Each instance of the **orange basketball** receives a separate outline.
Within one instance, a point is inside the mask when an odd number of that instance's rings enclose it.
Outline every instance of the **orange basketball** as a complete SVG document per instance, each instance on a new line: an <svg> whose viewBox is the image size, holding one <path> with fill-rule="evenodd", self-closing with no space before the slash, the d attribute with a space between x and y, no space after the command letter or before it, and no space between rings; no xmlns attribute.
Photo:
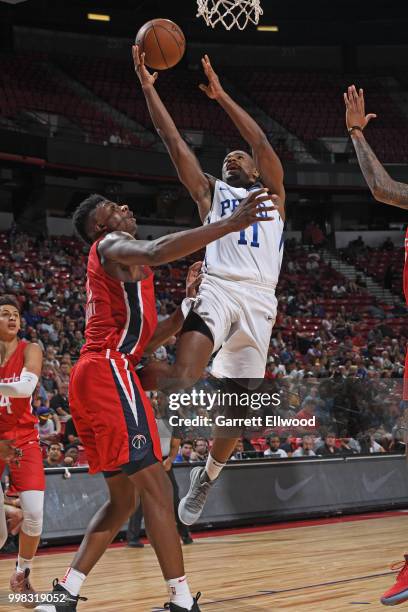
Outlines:
<svg viewBox="0 0 408 612"><path fill-rule="evenodd" d="M173 67L180 61L184 54L186 45L185 37L182 31L177 24L167 19L162 19L158 18L145 23L140 29L137 34L135 42L139 47L140 53L145 52L145 64L150 67L156 70L164 70Z"/></svg>

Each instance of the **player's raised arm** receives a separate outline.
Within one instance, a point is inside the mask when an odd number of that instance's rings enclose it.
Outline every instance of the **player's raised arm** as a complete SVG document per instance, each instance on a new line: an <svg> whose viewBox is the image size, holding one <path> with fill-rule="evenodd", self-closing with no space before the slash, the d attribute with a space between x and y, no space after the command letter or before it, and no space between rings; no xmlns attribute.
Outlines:
<svg viewBox="0 0 408 612"><path fill-rule="evenodd" d="M111 232L102 239L98 246L98 252L103 265L106 265L107 261L114 262L129 266L134 265L147 265L156 266L179 259L199 250L208 244L234 231L240 231L253 223L273 221L273 219L263 216L266 211L276 210L278 206L270 206L262 207L262 203L271 199L278 203L278 196L274 195L270 196L265 189L254 190L247 198L246 197L230 216L222 220L204 225L204 226L167 235L152 241L135 240L130 234L123 232Z"/></svg>
<svg viewBox="0 0 408 612"><path fill-rule="evenodd" d="M244 140L251 146L255 163L265 185L280 197L280 209L281 215L284 219L284 208L285 192L283 182L284 174L282 165L279 158L273 149L264 132L246 111L241 107L226 93L221 84L219 79L212 66L207 54L202 59L202 65L208 81L208 85L200 84L200 88L208 97L217 101L230 117L239 131Z"/></svg>
<svg viewBox="0 0 408 612"><path fill-rule="evenodd" d="M202 222L210 211L212 194L210 181L203 172L198 159L183 139L170 115L155 88L155 82L159 73L150 74L144 63L144 54L139 54L139 49L137 45L132 47L133 58L136 72L139 78L152 121L158 134L166 146L181 181L197 204Z"/></svg>
<svg viewBox="0 0 408 612"><path fill-rule="evenodd" d="M363 175L373 195L376 200L384 203L406 209L408 208L408 185L396 181L391 178L376 156L363 135L363 131L371 119L376 118L375 114L365 114L365 102L363 89L357 90L353 84L344 95L344 99L346 107L346 124L352 140Z"/></svg>

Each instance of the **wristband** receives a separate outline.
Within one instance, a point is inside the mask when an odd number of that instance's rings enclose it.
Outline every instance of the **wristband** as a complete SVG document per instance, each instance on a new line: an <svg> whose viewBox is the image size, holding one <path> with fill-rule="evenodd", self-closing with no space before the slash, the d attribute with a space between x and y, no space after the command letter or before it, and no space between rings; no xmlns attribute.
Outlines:
<svg viewBox="0 0 408 612"><path fill-rule="evenodd" d="M357 130L358 131L363 132L363 128L359 126L355 125L357 126L352 126L352 127L348 129L348 133L350 137L351 136L353 132L353 131Z"/></svg>

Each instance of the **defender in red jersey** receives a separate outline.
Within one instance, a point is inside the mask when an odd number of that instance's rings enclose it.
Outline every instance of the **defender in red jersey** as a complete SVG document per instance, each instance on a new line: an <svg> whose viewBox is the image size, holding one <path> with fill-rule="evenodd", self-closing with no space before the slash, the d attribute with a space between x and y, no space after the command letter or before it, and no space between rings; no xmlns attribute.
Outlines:
<svg viewBox="0 0 408 612"><path fill-rule="evenodd" d="M371 191L375 199L380 202L408 210L408 185L392 179L379 161L363 135L363 131L371 119L376 118L375 114L365 114L365 106L364 93L361 88L358 93L353 84L344 95L344 99L346 107L346 125L356 151L360 167ZM381 602L385 605L396 605L408 601L408 555L405 555L401 570L398 575L395 583L381 598ZM408 227L405 239L405 262L403 280L403 285L406 302L408 305ZM405 363L403 393L403 399L408 402L408 354L407 352Z"/></svg>
<svg viewBox="0 0 408 612"><path fill-rule="evenodd" d="M31 397L35 389L42 366L42 352L39 346L19 339L20 321L19 304L13 296L0 296L0 339L2 360L0 367L0 440L5 441L9 440L16 449L20 458L8 463L12 482L19 494L23 515L23 522L19 539L19 551L16 568L10 580L11 591L19 593L32 593L29 576L38 546L42 529L45 481L36 425L38 421L32 412ZM7 461L0 457L0 476L3 472ZM4 517L4 508L2 504L0 511Z"/></svg>
<svg viewBox="0 0 408 612"><path fill-rule="evenodd" d="M134 238L137 228L135 218L126 205L121 206L96 195L91 196L80 205L74 215L74 224L78 234L91 245L87 273L87 290L86 341L79 360L72 371L70 385L70 406L75 425L85 447L92 473L103 471L111 497L93 519L73 563L60 583L55 583L54 592L65 594L70 605L41 605L36 608L37 612L72 612L76 610L81 584L141 499L146 526L170 593L169 611L174 612L199 612L198 597L193 598L187 583L172 501L172 488L162 464L160 442L152 409L135 372L135 367L144 351L152 351L181 328L184 320L180 307L169 318L157 324L152 272L148 266L166 263L190 254L232 231L240 231L254 222L268 220L259 214L272 208L261 206L269 197L264 189L252 192L227 219L198 228L169 235L153 241L141 241Z"/></svg>

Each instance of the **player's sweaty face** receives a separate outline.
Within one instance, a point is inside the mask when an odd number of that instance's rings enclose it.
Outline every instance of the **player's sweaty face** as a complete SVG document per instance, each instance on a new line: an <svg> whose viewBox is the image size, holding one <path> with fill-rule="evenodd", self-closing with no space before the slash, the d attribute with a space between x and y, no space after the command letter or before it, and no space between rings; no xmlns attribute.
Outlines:
<svg viewBox="0 0 408 612"><path fill-rule="evenodd" d="M116 231L122 231L127 232L133 235L135 234L137 226L136 220L133 214L127 205L121 205L108 201L103 203L95 209L95 220L97 227L106 228L109 232Z"/></svg>
<svg viewBox="0 0 408 612"><path fill-rule="evenodd" d="M0 307L0 340L4 340L6 341L16 336L20 329L21 325L20 315L18 311L14 306L10 305L4 305Z"/></svg>
<svg viewBox="0 0 408 612"><path fill-rule="evenodd" d="M224 181L234 186L243 186L248 184L254 182L255 178L256 169L251 156L243 151L233 151L226 156L223 163L222 172L222 176Z"/></svg>

